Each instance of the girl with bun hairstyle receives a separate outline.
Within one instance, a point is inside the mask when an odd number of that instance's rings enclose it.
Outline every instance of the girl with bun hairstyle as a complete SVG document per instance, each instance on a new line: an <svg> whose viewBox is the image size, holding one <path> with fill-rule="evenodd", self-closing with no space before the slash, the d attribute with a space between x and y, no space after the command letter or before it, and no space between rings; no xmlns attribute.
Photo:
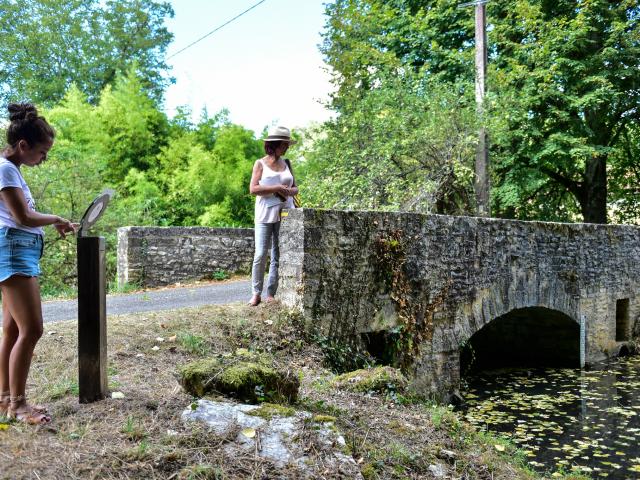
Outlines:
<svg viewBox="0 0 640 480"><path fill-rule="evenodd" d="M43 424L52 421L45 408L28 404L25 395L27 379L35 346L44 331L38 277L40 273L39 260L43 251L43 226L53 225L63 239L67 233L75 233L77 225L59 216L37 212L33 198L20 170L21 166L33 167L45 161L54 141L55 132L32 104L10 104L8 108L10 122L6 132L7 144L0 156L0 288L2 295L3 332L0 341L0 414L31 424Z"/></svg>

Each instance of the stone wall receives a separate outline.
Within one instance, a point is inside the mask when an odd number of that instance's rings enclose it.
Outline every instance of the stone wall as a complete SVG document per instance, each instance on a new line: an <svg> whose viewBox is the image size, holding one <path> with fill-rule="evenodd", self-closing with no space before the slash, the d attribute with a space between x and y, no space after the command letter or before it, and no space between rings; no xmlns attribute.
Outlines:
<svg viewBox="0 0 640 480"><path fill-rule="evenodd" d="M629 226L527 222L492 219L399 213L325 211L300 209L291 211L283 221L281 233L281 297L284 303L301 310L309 328L318 334L340 341L362 344L376 332L402 332L395 340L397 346L396 361L413 380L414 387L423 394L455 390L459 382L460 351L473 335L490 322L520 309L537 307L558 312L584 325L586 363L597 362L617 353L623 342L639 327L640 228ZM616 332L617 301L628 302L624 332Z"/></svg>
<svg viewBox="0 0 640 480"><path fill-rule="evenodd" d="M118 251L117 272L119 284L134 283L149 287L171 284L182 281L209 278L217 270L223 270L227 272L249 272L254 252L254 238L253 229L190 227L125 227L118 229Z"/></svg>

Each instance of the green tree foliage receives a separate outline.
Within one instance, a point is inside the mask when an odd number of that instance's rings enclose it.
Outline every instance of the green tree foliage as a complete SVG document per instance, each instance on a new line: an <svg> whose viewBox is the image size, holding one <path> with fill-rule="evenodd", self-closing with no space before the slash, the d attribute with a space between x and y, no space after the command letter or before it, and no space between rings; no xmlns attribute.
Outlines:
<svg viewBox="0 0 640 480"><path fill-rule="evenodd" d="M622 133L618 147L612 153L608 175L616 181L610 182L611 188L609 194L613 200L611 208L612 218L616 223L633 223L640 224L640 181L640 135L640 128L637 123L628 124Z"/></svg>
<svg viewBox="0 0 640 480"><path fill-rule="evenodd" d="M46 162L36 168L22 168L23 175L30 186L39 211L53 212L76 221L81 217L89 203L104 187L103 179L106 168L106 163L98 146L107 139L97 127L96 109L87 102L86 96L73 86L59 105L47 112L43 112L55 127L57 132L55 146L51 151ZM75 283L76 271L76 252L75 243L72 238L60 239L53 229L48 229L46 241L46 253L41 262L44 282L42 291L46 294L68 292Z"/></svg>
<svg viewBox="0 0 640 480"><path fill-rule="evenodd" d="M100 129L103 140L99 146L108 161L108 179L114 182L121 182L131 168L146 170L154 163L154 158L159 152L168 135L169 125L165 114L158 110L154 101L147 95L142 81L137 74L135 64L123 75L117 77L113 86L107 86L103 92L96 111L98 120L96 126Z"/></svg>
<svg viewBox="0 0 640 480"><path fill-rule="evenodd" d="M146 90L156 101L160 100L169 81L165 74L167 67L163 56L173 36L164 25L165 19L174 15L169 2L149 0L0 0L0 94L4 101L28 99L40 105L52 105L62 99L73 83L92 103L96 102L105 87L113 83L118 73L126 71L135 64Z"/></svg>
<svg viewBox="0 0 640 480"><path fill-rule="evenodd" d="M215 140L212 147L208 150L205 144L199 142L201 127L185 132L181 136L173 138L158 157L158 170L155 175L165 194L168 206L168 221L173 224L213 226L232 225L250 225L253 221L253 198L249 194L248 189L253 163L261 154L261 143L255 139L253 133L237 125L225 124L218 128L214 136ZM209 136L206 143L211 141Z"/></svg>
<svg viewBox="0 0 640 480"><path fill-rule="evenodd" d="M305 177L315 177L304 183L305 204L323 205L344 208L400 209L425 212L466 213L473 211L472 178L475 120L475 108L469 83L455 81L469 67L460 51L465 40L465 26L468 22L452 4L447 8L447 19L422 8L418 2L351 0L339 0L327 6L328 21L321 49L334 73L333 81L336 88L331 105L338 113L338 117L327 125L327 134L307 156L308 161L302 169Z"/></svg>
<svg viewBox="0 0 640 480"><path fill-rule="evenodd" d="M509 0L488 3L490 55L490 105L493 146L495 211L502 215L529 218L572 220L582 216L586 221L603 222L607 220L607 199L610 209L620 211L619 206L633 204L629 189L617 185L618 179L629 179L634 160L628 155L635 150L628 142L637 139L627 127L639 116L640 50L638 22L640 8L634 0L615 2L600 0L578 1ZM340 115L347 115L391 74L407 71L419 72L454 89L461 80L471 81L473 77L473 10L456 8L458 3L450 0L337 0L326 8L329 16L322 49L333 70L336 91L331 103ZM607 167L618 175L607 177Z"/></svg>
<svg viewBox="0 0 640 480"><path fill-rule="evenodd" d="M493 60L498 93L510 98L505 133L497 138L498 175L521 190L524 196L534 200L548 219L543 205L554 199L557 212L571 212L576 206L586 222L607 223L607 198L611 204L617 200L607 193L608 182L614 192L624 193L616 184L625 177L624 164L631 166L621 147L627 126L640 117L640 9L635 1L612 2L597 0L544 2L519 1L497 4L489 10L496 19L492 38L499 53ZM617 176L607 176L608 162ZM505 201L507 206L517 210L517 206ZM499 191L498 201L504 200ZM574 202L566 201L569 194ZM617 166L609 163L618 160Z"/></svg>
<svg viewBox="0 0 640 480"><path fill-rule="evenodd" d="M337 0L326 7L327 20L321 50L334 73L336 92L332 99L332 106L340 111L347 108L370 88L374 87L389 73L389 69L400 67L433 75L444 81L455 83L462 79L473 80L473 52L469 50L473 36L473 21L468 12L457 8L457 2L449 0Z"/></svg>
<svg viewBox="0 0 640 480"><path fill-rule="evenodd" d="M305 205L347 209L375 209L462 214L473 210L473 154L475 142L475 103L463 87L451 90L436 82L429 82L424 75L414 75L406 71L401 75L389 76L367 92L333 121L326 124L324 133L305 153L306 160L300 169L302 175L301 182Z"/></svg>

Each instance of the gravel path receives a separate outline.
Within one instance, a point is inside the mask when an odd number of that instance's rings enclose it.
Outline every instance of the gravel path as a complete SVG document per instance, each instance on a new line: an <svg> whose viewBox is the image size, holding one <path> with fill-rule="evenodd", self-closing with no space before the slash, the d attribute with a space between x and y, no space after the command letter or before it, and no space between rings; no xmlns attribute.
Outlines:
<svg viewBox="0 0 640 480"><path fill-rule="evenodd" d="M107 315L113 315L175 309L214 304L224 304L242 301L248 301L251 295L250 280L241 280L195 286L175 287L138 293L127 294L107 295ZM43 315L45 323L77 319L77 299L65 300L48 301L43 303Z"/></svg>

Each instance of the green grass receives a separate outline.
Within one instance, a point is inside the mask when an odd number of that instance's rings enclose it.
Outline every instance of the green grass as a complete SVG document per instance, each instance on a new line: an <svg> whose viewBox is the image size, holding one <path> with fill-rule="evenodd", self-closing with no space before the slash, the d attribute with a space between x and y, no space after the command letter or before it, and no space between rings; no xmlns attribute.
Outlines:
<svg viewBox="0 0 640 480"><path fill-rule="evenodd" d="M57 400L66 396L70 394L74 396L79 396L79 387L77 381L69 378L58 379L54 384L48 385L46 390L44 393L45 398L49 401Z"/></svg>
<svg viewBox="0 0 640 480"><path fill-rule="evenodd" d="M230 277L229 273L222 269L216 269L211 275L211 279L213 280L220 281L228 279Z"/></svg>
<svg viewBox="0 0 640 480"><path fill-rule="evenodd" d="M138 282L126 282L123 284L119 284L116 279L108 281L107 290L107 294L125 294L134 292L138 291L142 289L142 285Z"/></svg>
<svg viewBox="0 0 640 480"><path fill-rule="evenodd" d="M188 352L194 354L201 355L206 355L209 351L209 347L204 337L187 332L180 332L177 336L177 340L180 345Z"/></svg>
<svg viewBox="0 0 640 480"><path fill-rule="evenodd" d="M135 441L142 440L144 443L144 439L148 436L141 422L137 420L131 415L129 415L126 420L126 421L121 430L121 433L125 434L125 435L128 440Z"/></svg>

